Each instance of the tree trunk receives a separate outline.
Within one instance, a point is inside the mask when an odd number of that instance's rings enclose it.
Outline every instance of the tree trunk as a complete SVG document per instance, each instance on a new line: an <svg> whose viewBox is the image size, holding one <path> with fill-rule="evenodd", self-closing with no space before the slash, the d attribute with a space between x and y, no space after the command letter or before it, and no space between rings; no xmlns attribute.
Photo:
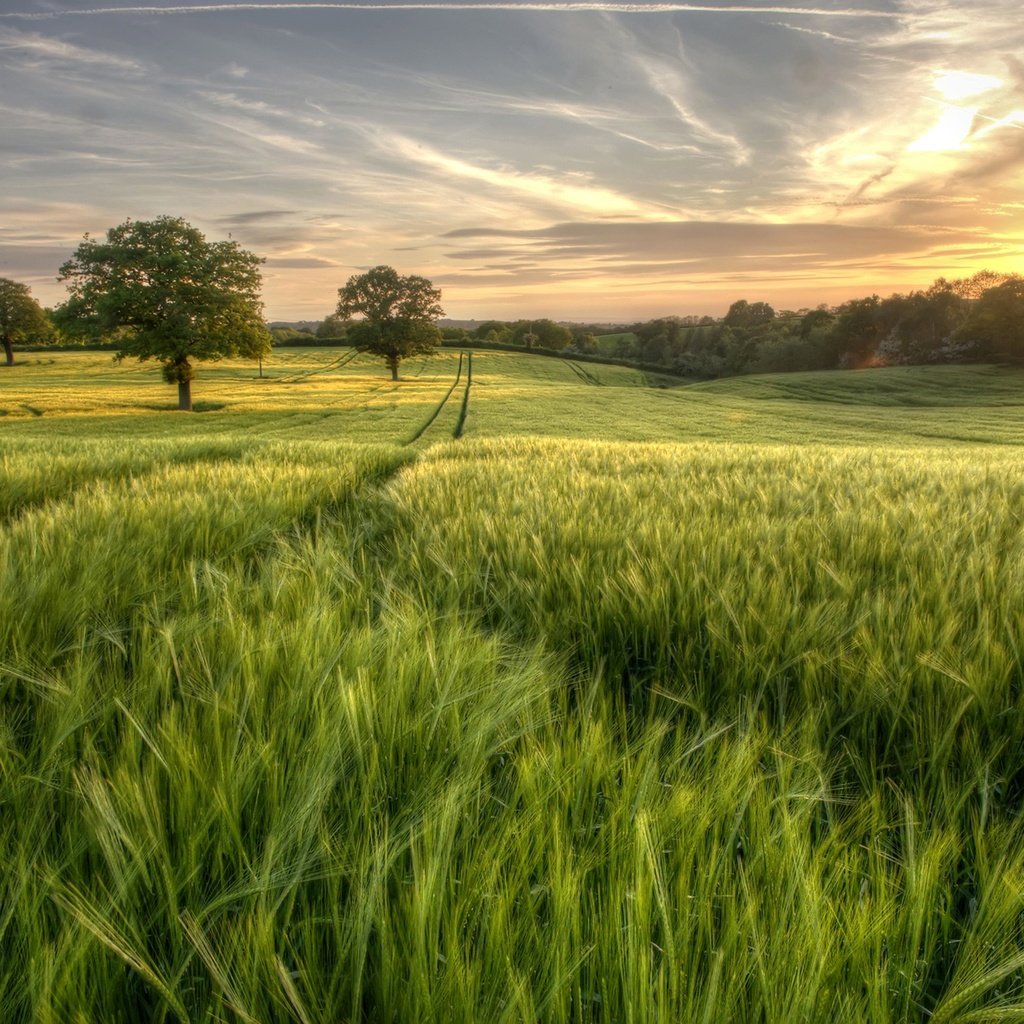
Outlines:
<svg viewBox="0 0 1024 1024"><path fill-rule="evenodd" d="M192 411L191 380L178 380L178 409L181 411Z"/></svg>
<svg viewBox="0 0 1024 1024"><path fill-rule="evenodd" d="M388 365L390 366L392 377L392 381L398 381L399 377L398 373L399 363L398 359L388 359Z"/></svg>
<svg viewBox="0 0 1024 1024"><path fill-rule="evenodd" d="M12 344L9 338L3 336L2 343L5 356L6 365L10 366L14 364L14 357Z"/></svg>

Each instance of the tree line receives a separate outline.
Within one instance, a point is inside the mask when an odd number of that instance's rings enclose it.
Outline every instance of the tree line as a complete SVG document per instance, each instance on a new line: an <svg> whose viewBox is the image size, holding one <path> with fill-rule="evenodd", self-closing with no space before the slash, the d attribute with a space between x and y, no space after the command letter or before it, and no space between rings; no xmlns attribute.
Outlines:
<svg viewBox="0 0 1024 1024"><path fill-rule="evenodd" d="M337 308L318 325L317 337L341 341L380 356L398 381L400 363L411 355L431 352L441 343L486 343L557 352L598 353L703 378L750 373L932 363L989 362L1024 365L1024 276L983 271L961 279L940 278L924 291L852 299L837 306L777 312L765 301L736 300L723 318L670 316L621 326L609 351L588 326L560 324L550 319L488 320L471 330L439 326L441 293L425 277L399 275L392 267L379 266L351 277L338 292ZM196 362L238 356L262 360L274 342L301 341L305 332L267 329L260 296L262 259L231 241L212 242L180 218L162 217L152 221L127 221L109 230L101 241L86 236L58 273L70 297L54 310L42 310L24 284L0 277L0 338L7 366L14 364L14 345L69 340L109 342L120 359L157 360L168 383L177 384L180 409L191 409L191 386Z"/></svg>
<svg viewBox="0 0 1024 1024"><path fill-rule="evenodd" d="M722 319L669 317L631 325L614 350L616 355L663 365L690 376L713 377L752 373L962 362L1024 364L1024 277L983 271L962 279L939 278L927 290L851 299L837 306L777 312L767 302L736 301Z"/></svg>
<svg viewBox="0 0 1024 1024"><path fill-rule="evenodd" d="M765 301L736 300L724 316L671 316L610 327L595 336L594 328L541 321L487 321L469 330L448 326L441 331L447 339L468 343L481 341L580 353L597 353L646 365L661 366L687 376L710 378L740 374L918 364L970 362L1024 364L1024 277L985 271L960 279L939 278L927 289L882 298L877 295L848 300L841 305L778 311ZM324 335L337 333L337 325L324 322L319 329Z"/></svg>

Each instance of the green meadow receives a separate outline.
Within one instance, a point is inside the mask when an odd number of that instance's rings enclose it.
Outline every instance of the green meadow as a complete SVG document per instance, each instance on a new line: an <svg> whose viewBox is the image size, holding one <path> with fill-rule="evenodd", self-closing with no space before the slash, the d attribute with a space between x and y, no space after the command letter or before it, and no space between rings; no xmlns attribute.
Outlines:
<svg viewBox="0 0 1024 1024"><path fill-rule="evenodd" d="M262 368L228 361L200 368L193 414L180 414L157 370L95 352L26 353L0 380L0 1020L48 1022L609 1022L986 1024L1024 1018L1024 371L988 367L927 367L737 378L696 384L615 366L502 352L449 349L402 364L402 381L350 349L277 349Z"/></svg>

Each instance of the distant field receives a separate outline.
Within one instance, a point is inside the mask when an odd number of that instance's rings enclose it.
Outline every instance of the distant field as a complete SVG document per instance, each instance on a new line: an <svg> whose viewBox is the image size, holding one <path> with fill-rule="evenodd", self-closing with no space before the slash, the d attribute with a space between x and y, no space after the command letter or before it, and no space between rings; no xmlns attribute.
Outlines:
<svg viewBox="0 0 1024 1024"><path fill-rule="evenodd" d="M409 362L395 385L384 367L346 350L287 350L256 369L237 362L201 368L194 392L200 414L169 412L175 397L156 371L93 354L32 355L0 377L0 953L0 1019L14 1021L505 1022L919 1022L1024 1021L1024 373L978 366L772 376L670 387L626 368L490 351Z"/></svg>
<svg viewBox="0 0 1024 1024"><path fill-rule="evenodd" d="M475 351L472 356L473 378L464 427L465 437L535 436L638 441L727 441L782 444L867 444L1024 443L1024 371L979 367L919 367L861 371L770 375L685 384L624 367L503 352ZM259 436L406 442L418 432L450 390L459 371L461 352L452 348L404 363L401 382L393 383L381 363L348 349L288 349L274 351L260 380L254 365L232 361L201 366L194 390L199 416L184 419L153 414L173 410L176 398L154 367L136 363L114 364L108 353L29 355L11 372L0 374L0 428L10 437L82 435L95 425L106 436ZM434 442L452 434L439 422L422 440ZM465 367L451 403L461 407L467 380Z"/></svg>

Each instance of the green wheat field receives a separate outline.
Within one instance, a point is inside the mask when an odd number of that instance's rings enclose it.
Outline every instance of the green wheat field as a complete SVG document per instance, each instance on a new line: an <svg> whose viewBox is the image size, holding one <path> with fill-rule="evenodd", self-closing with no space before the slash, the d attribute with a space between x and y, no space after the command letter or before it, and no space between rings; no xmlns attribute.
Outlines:
<svg viewBox="0 0 1024 1024"><path fill-rule="evenodd" d="M445 350L404 364L399 384L367 356L344 349L277 350L262 368L227 361L200 369L194 415L171 412L175 397L150 365L113 364L108 353L27 353L0 377L0 1020L62 1024L133 1022L477 1022L982 1024L1024 1019L1024 371L984 367L931 367L740 378L693 385L620 367L499 352Z"/></svg>

